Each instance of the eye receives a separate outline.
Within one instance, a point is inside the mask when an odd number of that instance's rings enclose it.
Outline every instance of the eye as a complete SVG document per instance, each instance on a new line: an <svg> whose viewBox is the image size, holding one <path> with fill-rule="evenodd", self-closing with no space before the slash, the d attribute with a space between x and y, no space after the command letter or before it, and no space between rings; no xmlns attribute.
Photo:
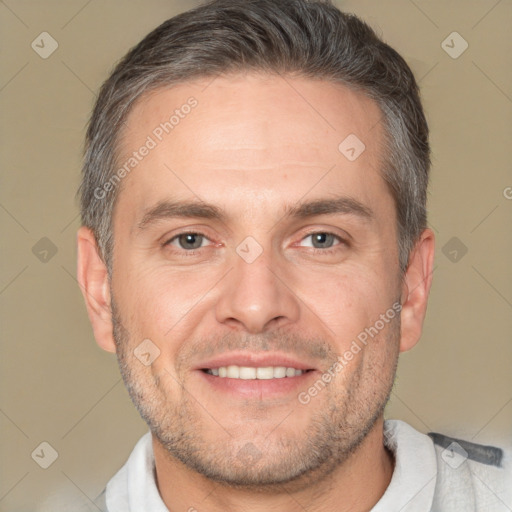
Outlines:
<svg viewBox="0 0 512 512"><path fill-rule="evenodd" d="M342 240L337 236L331 233L323 232L316 232L310 234L303 238L302 242L303 246L316 248L317 249L328 249L336 245L340 244ZM308 243L303 243L308 240L311 241Z"/></svg>
<svg viewBox="0 0 512 512"><path fill-rule="evenodd" d="M199 233L182 233L170 239L165 245L172 245L180 248L186 250L192 250L197 249L203 247L203 243L209 240L203 235Z"/></svg>

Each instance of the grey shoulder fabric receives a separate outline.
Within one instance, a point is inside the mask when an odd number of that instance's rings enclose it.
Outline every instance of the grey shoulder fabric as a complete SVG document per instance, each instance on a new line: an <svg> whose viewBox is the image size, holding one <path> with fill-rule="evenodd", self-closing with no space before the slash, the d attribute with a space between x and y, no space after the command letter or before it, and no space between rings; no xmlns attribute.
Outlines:
<svg viewBox="0 0 512 512"><path fill-rule="evenodd" d="M500 467L503 455L503 450L497 447L484 445L479 444L451 437L439 433L431 432L427 435L431 437L435 444L443 448L447 449L451 446L450 450L456 450L458 446L452 446L455 442L463 449L462 456L465 452L468 459L485 464Z"/></svg>
<svg viewBox="0 0 512 512"><path fill-rule="evenodd" d="M466 512L510 512L512 508L512 451L493 446L482 445L436 433L428 433L434 443L437 460L438 472L432 512L462 511Z"/></svg>

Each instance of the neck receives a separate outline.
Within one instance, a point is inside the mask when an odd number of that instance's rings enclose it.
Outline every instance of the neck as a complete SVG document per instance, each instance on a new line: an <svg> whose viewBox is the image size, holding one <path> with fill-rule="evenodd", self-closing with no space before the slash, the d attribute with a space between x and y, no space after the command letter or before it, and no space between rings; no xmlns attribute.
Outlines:
<svg viewBox="0 0 512 512"><path fill-rule="evenodd" d="M356 450L344 462L328 475L306 486L298 486L273 491L253 489L248 490L230 487L210 480L191 470L171 456L153 435L153 444L158 488L163 501L170 511L181 510L219 512L234 510L243 510L249 512L261 512L271 510L286 512L296 511L298 506L312 512L345 511L359 512L370 510L379 500L390 483L393 471L394 461L392 454L384 447L383 418L381 417Z"/></svg>

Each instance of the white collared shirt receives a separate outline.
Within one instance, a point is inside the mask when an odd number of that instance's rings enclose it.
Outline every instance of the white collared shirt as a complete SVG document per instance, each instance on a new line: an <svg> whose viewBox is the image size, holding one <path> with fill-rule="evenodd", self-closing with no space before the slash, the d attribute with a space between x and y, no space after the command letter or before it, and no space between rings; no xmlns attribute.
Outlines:
<svg viewBox="0 0 512 512"><path fill-rule="evenodd" d="M384 425L385 445L394 453L395 465L390 485L370 512L512 512L512 451L504 451L499 448L479 445L437 434L426 435L419 432L405 422L398 420L385 420ZM151 433L147 432L137 443L126 463L108 483L106 489L94 503L94 508L84 508L80 510L103 510L107 512L169 512L158 491L155 475L155 467Z"/></svg>

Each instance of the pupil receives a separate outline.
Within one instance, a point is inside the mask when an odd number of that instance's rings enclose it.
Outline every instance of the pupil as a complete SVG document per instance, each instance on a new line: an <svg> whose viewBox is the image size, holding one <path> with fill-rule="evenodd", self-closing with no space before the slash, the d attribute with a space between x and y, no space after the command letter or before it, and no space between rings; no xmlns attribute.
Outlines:
<svg viewBox="0 0 512 512"><path fill-rule="evenodd" d="M180 235L179 240L181 246L185 249L195 249L200 247L202 242L202 240L201 235L195 234L183 234L185 235Z"/></svg>
<svg viewBox="0 0 512 512"><path fill-rule="evenodd" d="M333 235L325 233L316 233L314 237L314 244L317 248L319 246L323 248L328 247L333 244L332 243Z"/></svg>

